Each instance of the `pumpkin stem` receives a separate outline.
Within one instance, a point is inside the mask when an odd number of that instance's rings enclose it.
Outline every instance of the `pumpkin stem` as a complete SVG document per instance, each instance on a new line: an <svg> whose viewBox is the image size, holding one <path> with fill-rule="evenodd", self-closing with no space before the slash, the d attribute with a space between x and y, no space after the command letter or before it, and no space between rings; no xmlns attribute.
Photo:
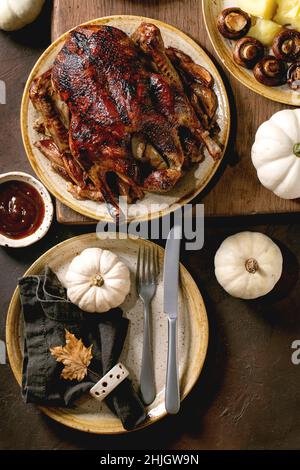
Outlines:
<svg viewBox="0 0 300 470"><path fill-rule="evenodd" d="M259 267L258 262L253 258L249 258L245 263L245 267L248 272L252 274L255 274L257 271Z"/></svg>
<svg viewBox="0 0 300 470"><path fill-rule="evenodd" d="M298 157L300 157L300 143L296 143L293 148L293 150L294 154Z"/></svg>
<svg viewBox="0 0 300 470"><path fill-rule="evenodd" d="M104 280L100 273L96 275L95 276L92 280L91 283L92 286L102 287L104 283Z"/></svg>

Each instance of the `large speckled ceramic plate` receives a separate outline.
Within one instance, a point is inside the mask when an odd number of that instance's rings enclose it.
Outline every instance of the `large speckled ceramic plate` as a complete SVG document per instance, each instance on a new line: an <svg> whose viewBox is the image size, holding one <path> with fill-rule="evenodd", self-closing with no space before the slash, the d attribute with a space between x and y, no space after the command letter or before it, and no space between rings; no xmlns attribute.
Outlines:
<svg viewBox="0 0 300 470"><path fill-rule="evenodd" d="M126 239L116 238L116 234L108 233L106 239L99 239L96 234L83 235L70 239L55 246L40 257L27 271L25 275L39 274L47 263L56 273L63 283L66 270L73 257L88 247L99 247L113 251L123 260L130 269L132 284L131 292L122 306L125 316L130 319L130 326L122 354L121 360L129 370L135 387L137 387L141 364L143 329L143 306L135 291L135 273L138 248L141 244L148 245L152 242L130 237ZM199 377L205 358L208 340L208 325L206 312L202 297L194 281L186 269L181 264L180 271L181 286L179 300L178 341L178 352L181 399L185 398ZM75 409L55 408L41 408L43 412L57 421L73 428L88 432L107 434L121 433L125 431L120 422L105 405L98 402L87 394L75 403ZM147 419L140 427L148 426L163 417L166 413L164 403L167 350L167 318L162 310L163 300L163 293L162 274L160 274L157 291L152 303L152 323L154 363L157 395L155 401L147 408ZM21 383L23 339L23 324L18 287L13 295L8 311L6 331L7 350L11 366L17 381ZM162 273L164 251L161 247L159 251L161 272Z"/></svg>
<svg viewBox="0 0 300 470"><path fill-rule="evenodd" d="M225 8L238 6L238 2L235 0L202 0L203 13L207 30L212 44L220 59L224 65L234 77L247 87L258 94L277 102L283 103L294 106L300 106L300 93L293 91L286 85L278 87L270 87L259 83L255 78L251 70L248 70L237 65L232 58L234 41L231 41L224 38L219 32L216 25L216 20L219 13Z"/></svg>
<svg viewBox="0 0 300 470"><path fill-rule="evenodd" d="M40 136L32 129L37 115L29 99L29 88L33 79L51 67L57 54L62 47L66 38L66 33L53 43L44 53L34 67L30 75L24 91L21 112L21 125L24 145L31 164L37 175L53 195L63 203L79 213L97 220L110 221L105 204L89 201L77 201L67 190L67 182L51 170L51 165L47 160L33 144ZM230 110L225 88L219 73L212 62L202 48L191 39L180 31L169 25L156 20L142 17L123 15L125 16L114 16L92 20L88 24L108 24L119 28L129 34L133 32L143 20L155 23L161 30L166 46L175 46L191 56L194 61L205 66L212 74L215 80L215 91L218 97L219 104L218 113L218 123L221 129L219 139L225 151L228 139L230 126ZM215 161L207 154L205 160L182 178L173 190L166 194L160 195L148 192L143 200L130 206L128 216L129 220L145 220L157 217L174 210L177 205L183 205L191 200L204 189L220 164L221 159Z"/></svg>

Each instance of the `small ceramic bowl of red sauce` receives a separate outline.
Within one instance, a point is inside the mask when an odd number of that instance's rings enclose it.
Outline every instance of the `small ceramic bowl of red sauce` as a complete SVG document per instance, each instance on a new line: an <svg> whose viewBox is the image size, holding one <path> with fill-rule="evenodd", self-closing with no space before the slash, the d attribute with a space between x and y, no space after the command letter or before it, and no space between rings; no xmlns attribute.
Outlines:
<svg viewBox="0 0 300 470"><path fill-rule="evenodd" d="M11 172L0 175L0 246L12 247L15 248L28 246L38 241L46 234L50 227L53 217L53 206L50 195L42 183L32 176L26 173L20 172Z"/></svg>

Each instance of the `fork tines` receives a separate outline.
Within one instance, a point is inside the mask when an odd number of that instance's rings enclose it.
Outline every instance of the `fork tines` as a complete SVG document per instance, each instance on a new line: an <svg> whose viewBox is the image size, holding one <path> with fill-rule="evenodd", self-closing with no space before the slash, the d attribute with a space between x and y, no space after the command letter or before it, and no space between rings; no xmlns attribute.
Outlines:
<svg viewBox="0 0 300 470"><path fill-rule="evenodd" d="M157 279L159 274L159 266L158 249L157 245L152 244L149 246L143 246L139 249L137 261L136 278L137 288L138 292L142 284L150 284L157 283Z"/></svg>

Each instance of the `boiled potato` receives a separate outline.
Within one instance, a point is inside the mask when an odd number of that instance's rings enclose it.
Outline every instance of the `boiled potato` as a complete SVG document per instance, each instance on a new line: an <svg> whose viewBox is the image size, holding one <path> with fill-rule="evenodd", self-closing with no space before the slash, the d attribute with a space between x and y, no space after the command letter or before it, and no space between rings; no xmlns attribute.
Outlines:
<svg viewBox="0 0 300 470"><path fill-rule="evenodd" d="M300 18L293 20L292 24L293 28L298 29L296 30L300 31Z"/></svg>
<svg viewBox="0 0 300 470"><path fill-rule="evenodd" d="M300 0L277 0L278 6L277 12L273 20L282 25L291 25L297 29L300 28Z"/></svg>
<svg viewBox="0 0 300 470"><path fill-rule="evenodd" d="M277 5L277 0L239 0L238 5L241 9L254 16L257 16L268 20L272 19L276 11Z"/></svg>
<svg viewBox="0 0 300 470"><path fill-rule="evenodd" d="M282 28L282 26L270 20L266 20L258 18L255 24L251 28L248 35L258 40L266 46L271 46L273 42L275 36Z"/></svg>
<svg viewBox="0 0 300 470"><path fill-rule="evenodd" d="M277 0L278 6L276 17L277 17L283 21L285 20L283 19L295 19L300 18L300 4L299 0ZM287 24L285 23L279 23L282 24Z"/></svg>

